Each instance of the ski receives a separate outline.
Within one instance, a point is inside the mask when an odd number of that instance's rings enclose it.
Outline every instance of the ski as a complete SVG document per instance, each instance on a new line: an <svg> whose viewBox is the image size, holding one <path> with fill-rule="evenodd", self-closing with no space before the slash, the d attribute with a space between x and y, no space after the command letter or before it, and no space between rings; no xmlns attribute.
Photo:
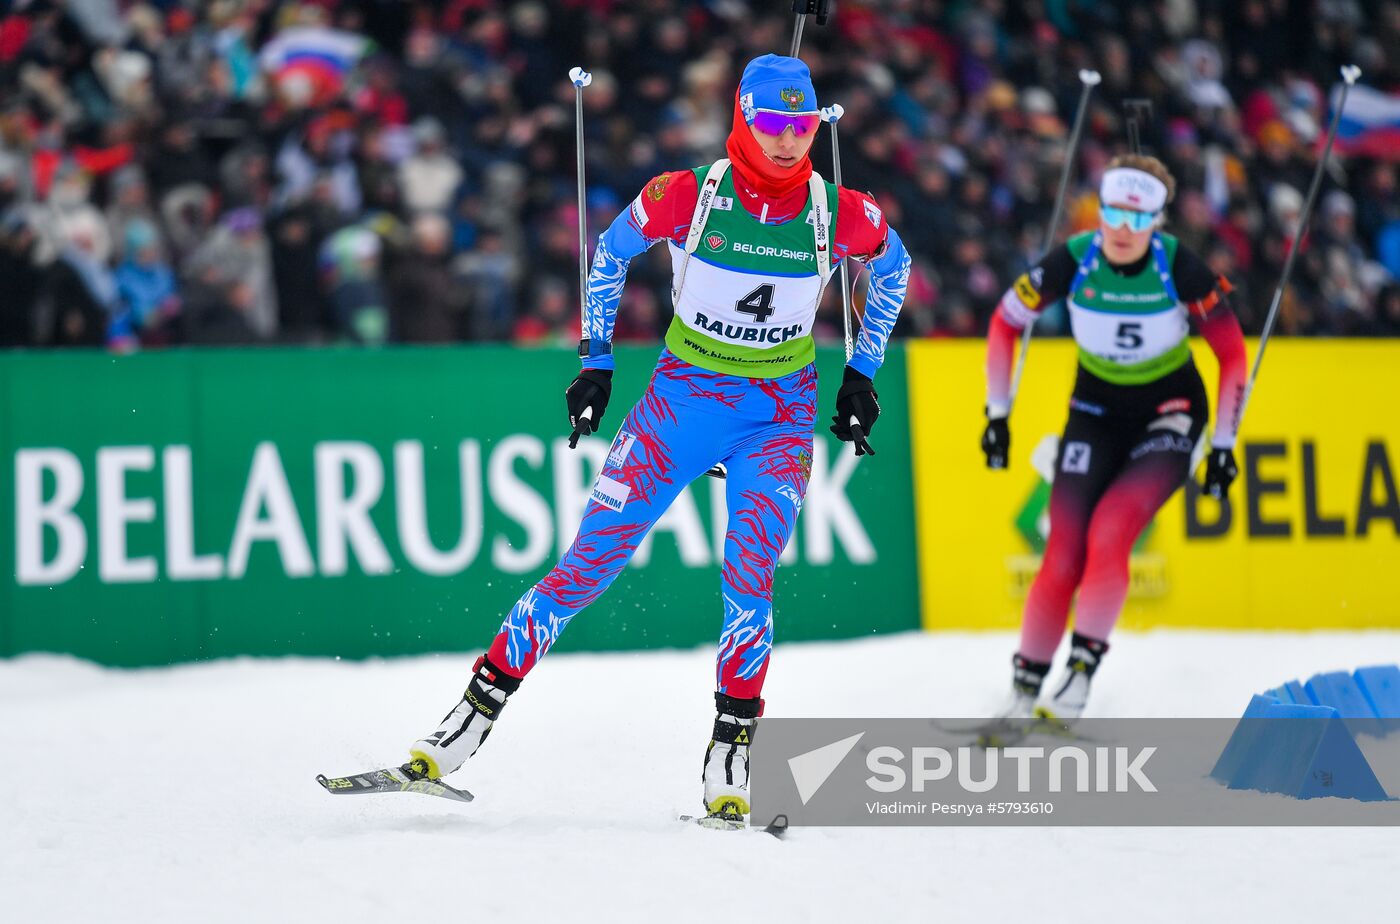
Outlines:
<svg viewBox="0 0 1400 924"><path fill-rule="evenodd" d="M938 720L930 720L930 724L940 732L967 738L966 744L984 749L992 747L1004 747L1015 744L1022 740L1029 734L1033 720L990 719L966 723L955 723Z"/></svg>
<svg viewBox="0 0 1400 924"><path fill-rule="evenodd" d="M983 749L1013 747L1030 737L1045 737L1062 739L1068 741L1091 742L1095 740L1076 731L1072 723L1045 715L1039 715L1030 719L996 719L964 725L931 719L931 724L940 731L952 734L969 736L968 745Z"/></svg>
<svg viewBox="0 0 1400 924"><path fill-rule="evenodd" d="M329 778L324 775L317 775L316 780L328 792L335 795L399 792L409 792L439 797L463 803L473 801L473 794L465 790L455 788L443 782L416 775L410 769L409 764L401 767L379 769L355 774L347 777Z"/></svg>
<svg viewBox="0 0 1400 924"><path fill-rule="evenodd" d="M691 823L710 830L744 831L748 830L768 834L781 840L788 830L788 820L786 815L778 815L768 825L760 827L752 826L743 819L734 819L717 816L699 816L682 814L677 817L682 822Z"/></svg>

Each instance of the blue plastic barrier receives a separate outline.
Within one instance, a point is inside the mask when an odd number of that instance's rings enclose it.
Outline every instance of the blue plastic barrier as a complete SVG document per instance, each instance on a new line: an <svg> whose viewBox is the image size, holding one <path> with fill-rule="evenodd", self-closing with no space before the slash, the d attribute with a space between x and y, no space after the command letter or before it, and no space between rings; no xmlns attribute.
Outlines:
<svg viewBox="0 0 1400 924"><path fill-rule="evenodd" d="M1335 708L1277 702L1273 696L1254 696L1210 775L1231 788L1286 794L1301 799L1329 796L1379 802L1388 798Z"/></svg>
<svg viewBox="0 0 1400 924"><path fill-rule="evenodd" d="M1358 668L1354 674L1357 687L1380 722L1382 733L1400 729L1400 666L1393 665Z"/></svg>
<svg viewBox="0 0 1400 924"><path fill-rule="evenodd" d="M1334 707L1352 734L1367 734L1379 736L1384 732L1379 717L1360 689L1352 674L1339 671L1315 675L1306 682L1305 689L1315 704Z"/></svg>
<svg viewBox="0 0 1400 924"><path fill-rule="evenodd" d="M1372 801L1388 798L1352 736L1356 734L1382 735L1400 729L1400 665L1383 665L1356 669L1352 674L1338 671L1313 675L1304 685L1293 679L1252 699L1210 775L1233 789L1248 789L1287 794L1299 798L1332 796Z"/></svg>

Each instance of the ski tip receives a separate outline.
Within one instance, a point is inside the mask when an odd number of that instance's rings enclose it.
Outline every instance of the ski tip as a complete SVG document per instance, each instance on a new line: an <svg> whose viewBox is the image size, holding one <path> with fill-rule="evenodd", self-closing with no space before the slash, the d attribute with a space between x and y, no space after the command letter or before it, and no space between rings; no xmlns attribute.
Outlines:
<svg viewBox="0 0 1400 924"><path fill-rule="evenodd" d="M738 831L746 830L769 834L781 840L788 830L788 817L782 814L776 816L766 825L751 824L743 819L733 819L716 816L701 816L686 814L677 815L679 821L711 830Z"/></svg>
<svg viewBox="0 0 1400 924"><path fill-rule="evenodd" d="M328 792L332 794L349 790L354 789L354 784L349 778L329 778L323 774L316 774L316 781Z"/></svg>
<svg viewBox="0 0 1400 924"><path fill-rule="evenodd" d="M437 785L441 786L449 792L439 795L462 802L470 802L474 801L474 795L469 791L448 786L445 784L438 783Z"/></svg>

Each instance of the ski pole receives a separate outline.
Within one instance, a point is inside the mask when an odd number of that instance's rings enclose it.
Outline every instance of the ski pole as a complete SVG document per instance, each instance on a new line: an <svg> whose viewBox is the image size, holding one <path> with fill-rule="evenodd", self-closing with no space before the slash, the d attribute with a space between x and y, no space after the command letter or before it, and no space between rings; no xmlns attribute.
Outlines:
<svg viewBox="0 0 1400 924"><path fill-rule="evenodd" d="M833 182L839 187L842 183L842 178L840 162L837 123L844 114L844 108L838 103L820 110L820 117L830 125L833 163ZM844 346L847 362L851 359L853 352L853 340L848 271L846 261L842 259L839 266L843 311Z"/></svg>
<svg viewBox="0 0 1400 924"><path fill-rule="evenodd" d="M1094 86L1101 82L1101 75L1093 69L1081 69L1078 75L1082 85L1081 93L1051 218L1045 230L1039 259L1043 259L1052 246L1064 207L1069 181L1084 123L1089 99ZM1017 364L1012 378L1008 399L1007 417L1009 417L1017 395L1033 333L1033 323L1028 323L1022 333Z"/></svg>
<svg viewBox="0 0 1400 924"><path fill-rule="evenodd" d="M583 89L591 84L592 74L579 67L573 67L568 74L575 89L577 187L579 238L579 280L581 323L580 354L587 356L589 352L591 328L588 308L587 277L588 272L587 251L584 138L583 129ZM580 436L590 433L593 410L590 405L582 411L569 438L570 448L575 448Z"/></svg>
<svg viewBox="0 0 1400 924"><path fill-rule="evenodd" d="M853 354L853 315L847 261L843 257L839 264L839 279L841 291L845 359L848 364ZM820 110L820 117L830 125L833 163L833 181L839 188L842 184L837 123L844 114L844 108L838 103ZM852 414L848 422L853 444L859 450L873 454L857 417ZM834 225L830 232L834 236Z"/></svg>
<svg viewBox="0 0 1400 924"><path fill-rule="evenodd" d="M1319 189L1323 173L1337 134L1349 91L1361 74L1360 68L1354 65L1345 65L1340 68L1343 83L1339 99L1333 115L1323 151L1318 161L1304 205L1299 217L1297 229L1287 255L1279 281L1274 291L1269 311L1261 334L1255 361L1242 398L1238 417L1236 421L1237 432L1242 422L1260 370L1266 347L1279 312L1282 298L1293 268Z"/></svg>

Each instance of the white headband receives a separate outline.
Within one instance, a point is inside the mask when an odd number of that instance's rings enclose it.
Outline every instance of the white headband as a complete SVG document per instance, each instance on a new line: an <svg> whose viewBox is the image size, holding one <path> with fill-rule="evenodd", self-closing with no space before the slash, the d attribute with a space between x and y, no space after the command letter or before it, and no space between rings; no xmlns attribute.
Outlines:
<svg viewBox="0 0 1400 924"><path fill-rule="evenodd" d="M1158 178L1141 170L1125 167L1106 170L1101 181L1100 200L1106 204L1130 207L1140 211L1153 213L1161 211L1166 204L1168 191L1166 185Z"/></svg>

